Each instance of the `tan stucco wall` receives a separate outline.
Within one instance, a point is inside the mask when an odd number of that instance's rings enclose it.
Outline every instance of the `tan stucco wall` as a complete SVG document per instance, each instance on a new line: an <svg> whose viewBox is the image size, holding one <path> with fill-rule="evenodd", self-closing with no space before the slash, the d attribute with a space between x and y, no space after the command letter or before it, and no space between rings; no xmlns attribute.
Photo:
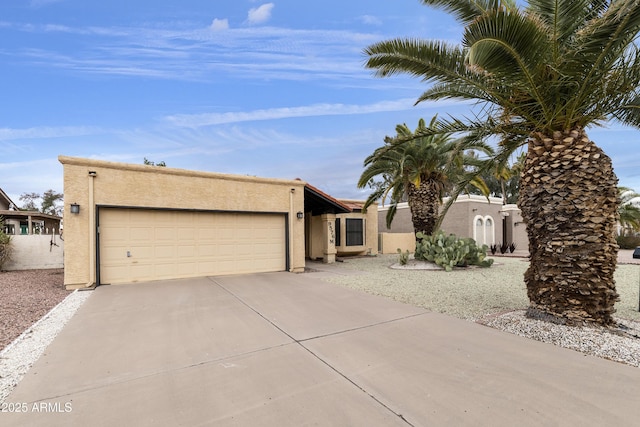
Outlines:
<svg viewBox="0 0 640 427"><path fill-rule="evenodd" d="M507 243L516 243L516 250L520 252L528 252L528 238L526 229L526 225L523 220L520 209L513 204L503 206L504 211L510 214L507 219L509 225L508 229L511 230L511 234L507 236Z"/></svg>
<svg viewBox="0 0 640 427"><path fill-rule="evenodd" d="M388 254L397 253L397 249L401 249L403 253L408 250L411 254L415 252L415 235L412 233L395 233L381 232L379 235L379 251L383 254Z"/></svg>
<svg viewBox="0 0 640 427"><path fill-rule="evenodd" d="M58 160L63 164L65 204L64 208L65 262L65 286L70 287L89 285L95 281L95 246L93 221L96 205L111 206L254 212L288 213L290 228L290 270L301 272L304 268L304 221L296 219L296 213L304 211L304 182L297 180L281 180L222 174L153 166L118 163L62 156ZM70 203L80 204L80 214L70 214ZM96 172L93 178L89 171Z"/></svg>
<svg viewBox="0 0 640 427"><path fill-rule="evenodd" d="M323 222L320 215L313 216L309 213L307 217L308 225L309 229L307 234L308 242L308 251L307 256L312 260L323 259L323 228L322 230Z"/></svg>
<svg viewBox="0 0 640 427"><path fill-rule="evenodd" d="M460 237L474 237L474 232L473 227L475 218L479 216L483 218L490 217L494 220L494 237L496 244L502 242L502 217L500 212L503 210L502 199L498 198L490 198L488 202L484 196L473 196L462 195L458 199L450 208L443 220L440 228L447 234L454 234ZM390 229L387 229L385 222L388 206L379 209L378 223L380 232L397 233L413 233L410 210L407 203L400 203ZM518 212L518 208L514 205L507 205L512 207ZM447 199L443 202L446 203Z"/></svg>
<svg viewBox="0 0 640 427"><path fill-rule="evenodd" d="M63 268L64 241L61 240L59 235L33 235L17 235L11 236L11 241L13 248L12 258L2 267L6 270L50 269L56 269Z"/></svg>
<svg viewBox="0 0 640 427"><path fill-rule="evenodd" d="M377 204L374 204L368 208L366 213L358 211L344 214L338 214L334 216L341 221L341 229L340 242L334 242L337 255L374 255L378 253L378 241ZM323 259L325 254L324 241L324 222L320 215L312 216L309 212L306 216L307 238L307 256L313 260ZM345 218L356 218L365 220L365 244L361 246L346 246ZM341 199L340 202L352 202L363 203L362 201L346 200ZM332 222L333 234L335 237L335 226Z"/></svg>
<svg viewBox="0 0 640 427"><path fill-rule="evenodd" d="M376 255L378 251L378 205L375 203L367 208L366 212L355 212L335 215L341 222L341 231L340 242L336 242L336 248L339 255ZM364 245L360 246L346 246L346 229L345 218L365 218L365 238ZM340 199L339 201L346 203L365 203L362 201Z"/></svg>

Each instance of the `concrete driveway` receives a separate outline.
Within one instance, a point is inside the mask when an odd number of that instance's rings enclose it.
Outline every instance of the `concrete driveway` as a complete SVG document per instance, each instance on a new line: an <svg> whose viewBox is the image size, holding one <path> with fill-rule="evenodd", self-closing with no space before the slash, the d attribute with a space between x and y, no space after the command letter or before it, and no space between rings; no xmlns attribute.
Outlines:
<svg viewBox="0 0 640 427"><path fill-rule="evenodd" d="M529 340L468 322L326 283L309 274L274 273L253 275L190 279L120 286L106 286L97 288L6 401L6 406L20 404L28 413L0 413L2 426L201 426L205 425L264 426L402 426L481 425L494 426L637 425L640 399L640 369Z"/></svg>

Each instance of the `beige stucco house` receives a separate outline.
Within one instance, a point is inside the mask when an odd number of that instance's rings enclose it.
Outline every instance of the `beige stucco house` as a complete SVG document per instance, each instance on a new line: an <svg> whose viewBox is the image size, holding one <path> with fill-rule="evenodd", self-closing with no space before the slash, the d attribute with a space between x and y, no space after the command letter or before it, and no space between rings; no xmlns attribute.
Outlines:
<svg viewBox="0 0 640 427"><path fill-rule="evenodd" d="M507 245L514 243L519 251L528 251L528 240L524 223L518 207L514 204L503 205L502 199L493 197L488 198L476 195L461 195L452 205L442 221L441 228L446 234L454 234L460 237L471 237L480 245L485 244L489 246L495 244L499 246L505 241ZM389 230L386 226L386 217L388 210L388 206L378 208L378 225L380 233L379 241L380 245L379 250L383 253L395 253L398 249L414 251L415 247L415 240L409 207L407 202L398 204L397 212ZM448 199L443 202L447 203Z"/></svg>
<svg viewBox="0 0 640 427"><path fill-rule="evenodd" d="M336 256L377 255L378 216L377 211L377 204L372 205L365 212L363 208L364 202L354 200L336 199L309 184L306 184L305 201L307 215L305 222L306 249L305 253L307 258L314 259L322 259L329 262L333 262ZM330 254L325 253L328 245L334 248ZM314 206L320 206L325 213L321 214ZM332 206L331 212L326 214L327 206ZM325 204L319 204L321 200Z"/></svg>
<svg viewBox="0 0 640 427"><path fill-rule="evenodd" d="M377 232L377 213L374 208L364 213L323 193L301 180L283 180L224 174L60 156L64 171L65 267L65 285L70 289L106 284L127 283L200 276L279 271L302 272L305 267L305 257L319 258L332 263L341 249L341 241L337 241L335 226L337 218L361 218L372 236L363 236L361 244L347 248L348 252L376 254L376 247L367 244L375 241Z"/></svg>

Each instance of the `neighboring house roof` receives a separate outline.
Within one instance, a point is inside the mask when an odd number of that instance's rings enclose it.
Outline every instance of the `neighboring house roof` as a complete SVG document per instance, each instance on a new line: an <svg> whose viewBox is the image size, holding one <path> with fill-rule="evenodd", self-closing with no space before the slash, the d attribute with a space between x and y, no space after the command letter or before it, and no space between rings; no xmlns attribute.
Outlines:
<svg viewBox="0 0 640 427"><path fill-rule="evenodd" d="M337 214L340 213L347 213L352 212L351 207L344 203L323 192L310 184L306 183L304 190L304 203L306 212L310 212L314 215L319 215L327 213Z"/></svg>
<svg viewBox="0 0 640 427"><path fill-rule="evenodd" d="M0 217L3 217L7 219L28 219L29 216L33 220L49 220L60 221L62 218L58 216L46 214L41 212L35 211L24 211L4 210L0 210Z"/></svg>
<svg viewBox="0 0 640 427"><path fill-rule="evenodd" d="M13 202L5 192L1 189L0 190L0 197L4 203L0 204L0 206L4 206L6 205L10 211L12 207L16 210L18 209L17 205Z"/></svg>
<svg viewBox="0 0 640 427"><path fill-rule="evenodd" d="M49 220L60 221L62 218L58 216L46 214L38 211L25 211L19 210L17 205L12 201L4 191L0 188L0 202L5 202L0 204L0 217L8 219L28 219L29 216L34 220ZM1 208L6 205L9 209L3 209Z"/></svg>

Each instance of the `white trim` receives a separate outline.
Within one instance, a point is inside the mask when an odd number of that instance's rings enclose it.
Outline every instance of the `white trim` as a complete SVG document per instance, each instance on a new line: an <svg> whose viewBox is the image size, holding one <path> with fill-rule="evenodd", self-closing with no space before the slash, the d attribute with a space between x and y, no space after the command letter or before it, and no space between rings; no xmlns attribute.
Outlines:
<svg viewBox="0 0 640 427"><path fill-rule="evenodd" d="M495 220L492 216L488 215L485 216L477 215L473 219L473 238L478 245L490 245L495 244ZM491 225L489 228L487 225L490 220ZM478 229L480 226L481 230ZM480 221L480 224L477 222Z"/></svg>
<svg viewBox="0 0 640 427"><path fill-rule="evenodd" d="M484 243L482 244L485 244L489 246L495 244L495 222L494 218L488 215L483 219L485 220L484 235ZM491 223L491 227L489 231L488 228L487 224L489 220ZM491 236L487 236L487 233L491 234L489 235ZM486 238L489 237L491 238Z"/></svg>
<svg viewBox="0 0 640 427"><path fill-rule="evenodd" d="M464 203L483 203L489 205L498 205L502 207L502 210L519 210L516 204L512 204L502 205L503 201L502 198L493 197L489 197L488 200L485 196L477 195L461 195L453 204ZM397 204L397 210L408 209L409 207L408 202L402 202ZM378 212L384 211L388 211L390 205L378 205ZM450 199L446 196L443 200L443 204L446 204L448 201Z"/></svg>
<svg viewBox="0 0 640 427"><path fill-rule="evenodd" d="M484 241L484 228L485 223L484 221L484 217L480 216L481 215L476 215L473 219L473 238L476 242L476 243L480 244L480 242L478 236L478 221L482 222L481 223L480 226L482 230L482 237Z"/></svg>

